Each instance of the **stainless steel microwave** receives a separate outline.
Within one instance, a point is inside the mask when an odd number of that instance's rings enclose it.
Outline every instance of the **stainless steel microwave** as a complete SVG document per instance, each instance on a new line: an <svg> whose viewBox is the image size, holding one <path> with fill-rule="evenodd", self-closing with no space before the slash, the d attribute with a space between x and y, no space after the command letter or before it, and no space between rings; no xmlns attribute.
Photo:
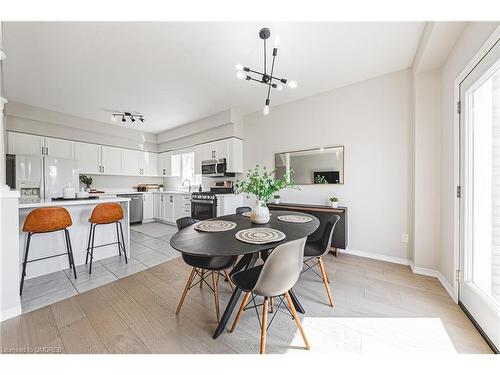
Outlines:
<svg viewBox="0 0 500 375"><path fill-rule="evenodd" d="M202 176L207 177L221 177L225 176L227 168L227 165L225 157L224 159L214 159L202 161Z"/></svg>

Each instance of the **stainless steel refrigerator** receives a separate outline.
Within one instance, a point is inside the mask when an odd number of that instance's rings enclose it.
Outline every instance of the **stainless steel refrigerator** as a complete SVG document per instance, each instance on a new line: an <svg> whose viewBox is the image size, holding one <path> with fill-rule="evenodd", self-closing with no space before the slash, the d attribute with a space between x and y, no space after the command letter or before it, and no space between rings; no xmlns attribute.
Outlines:
<svg viewBox="0 0 500 375"><path fill-rule="evenodd" d="M29 203L41 200L48 200L54 197L62 197L64 187L73 187L77 192L79 185L79 177L78 164L77 160L60 158L48 156L20 155L14 155L8 154L6 162L7 164L7 184L13 189L21 191L21 203Z"/></svg>

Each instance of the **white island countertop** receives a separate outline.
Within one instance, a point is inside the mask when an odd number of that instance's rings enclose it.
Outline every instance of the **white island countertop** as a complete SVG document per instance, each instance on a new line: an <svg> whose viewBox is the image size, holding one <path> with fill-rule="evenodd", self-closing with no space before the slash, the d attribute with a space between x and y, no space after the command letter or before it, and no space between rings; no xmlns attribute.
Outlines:
<svg viewBox="0 0 500 375"><path fill-rule="evenodd" d="M31 203L19 204L19 209L30 208L36 208L54 206L68 206L85 205L106 203L117 202L125 202L130 201L130 198L122 197L108 197L110 198L88 199L61 200L54 201L50 200L43 200L37 203Z"/></svg>

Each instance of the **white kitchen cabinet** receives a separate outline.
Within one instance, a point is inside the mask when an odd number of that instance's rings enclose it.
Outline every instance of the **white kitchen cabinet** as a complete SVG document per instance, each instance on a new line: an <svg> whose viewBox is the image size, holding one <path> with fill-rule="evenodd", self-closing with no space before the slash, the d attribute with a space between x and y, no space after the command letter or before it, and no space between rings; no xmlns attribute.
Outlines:
<svg viewBox="0 0 500 375"><path fill-rule="evenodd" d="M239 173L243 173L243 140L235 138L229 138L231 139L225 140L226 146L227 171L228 172Z"/></svg>
<svg viewBox="0 0 500 375"><path fill-rule="evenodd" d="M75 154L75 158L78 162L79 174L101 174L101 146L99 145L89 143L75 142L74 148Z"/></svg>
<svg viewBox="0 0 500 375"><path fill-rule="evenodd" d="M31 155L41 155L45 154L44 147L44 137L40 136L14 132L8 132L8 154Z"/></svg>
<svg viewBox="0 0 500 375"><path fill-rule="evenodd" d="M140 175L149 176L158 176L158 156L156 153L148 152L139 152L140 164Z"/></svg>
<svg viewBox="0 0 500 375"><path fill-rule="evenodd" d="M172 172L171 163L171 152L163 152L158 155L158 175L161 176L166 177L171 176L171 170Z"/></svg>
<svg viewBox="0 0 500 375"><path fill-rule="evenodd" d="M141 175L141 156L139 151L124 149L122 152L122 174L128 176L137 176Z"/></svg>
<svg viewBox="0 0 500 375"><path fill-rule="evenodd" d="M188 216L189 218L191 215L191 204L190 200L191 196L188 194L176 194L174 197L174 221L176 221L180 218Z"/></svg>
<svg viewBox="0 0 500 375"><path fill-rule="evenodd" d="M114 147L106 146L101 146L101 157L102 173L106 175L122 175L122 149Z"/></svg>
<svg viewBox="0 0 500 375"><path fill-rule="evenodd" d="M153 216L155 220L161 220L162 207L161 203L161 199L162 195L160 194L152 194L153 196L153 203L154 209Z"/></svg>
<svg viewBox="0 0 500 375"><path fill-rule="evenodd" d="M143 222L150 222L154 220L154 198L152 193L144 193L142 194L143 198Z"/></svg>
<svg viewBox="0 0 500 375"><path fill-rule="evenodd" d="M57 138L45 137L45 155L57 158L71 159L75 159L74 150L74 142L72 141Z"/></svg>
<svg viewBox="0 0 500 375"><path fill-rule="evenodd" d="M164 194L164 220L169 223L173 223L175 222L174 217L174 195L172 194Z"/></svg>
<svg viewBox="0 0 500 375"><path fill-rule="evenodd" d="M181 155L179 154L175 154L177 155L172 154L171 157L171 172L170 176L173 177L177 177L181 176Z"/></svg>

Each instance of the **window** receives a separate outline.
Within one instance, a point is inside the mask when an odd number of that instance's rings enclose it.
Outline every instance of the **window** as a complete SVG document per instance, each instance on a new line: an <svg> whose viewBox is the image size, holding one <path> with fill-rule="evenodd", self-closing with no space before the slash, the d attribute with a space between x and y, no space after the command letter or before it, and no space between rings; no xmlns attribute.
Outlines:
<svg viewBox="0 0 500 375"><path fill-rule="evenodd" d="M179 154L172 155L171 164L172 162L172 176L180 176L183 182L186 178L190 181L192 186L197 185L201 185L201 174L195 174L194 161L194 152L187 152Z"/></svg>

